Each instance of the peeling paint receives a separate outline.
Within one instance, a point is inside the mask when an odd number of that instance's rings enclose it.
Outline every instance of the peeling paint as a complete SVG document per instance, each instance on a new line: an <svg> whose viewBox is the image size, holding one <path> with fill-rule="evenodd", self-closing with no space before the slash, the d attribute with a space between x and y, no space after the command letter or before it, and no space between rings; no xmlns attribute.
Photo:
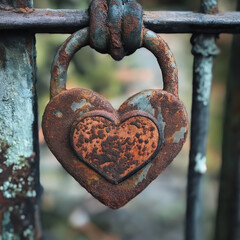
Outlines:
<svg viewBox="0 0 240 240"><path fill-rule="evenodd" d="M197 155L195 157L195 166L194 168L195 172L202 174L206 173L207 169L206 162L206 156L202 155L201 153L197 153Z"/></svg>
<svg viewBox="0 0 240 240"><path fill-rule="evenodd" d="M154 116L154 109L151 104L149 97L151 97L152 93L151 91L145 91L140 94L138 94L130 100L129 100L128 104L130 104L136 106L138 110L141 110L146 112Z"/></svg>
<svg viewBox="0 0 240 240"><path fill-rule="evenodd" d="M36 197L36 191L34 190L29 190L28 192L27 190L26 196L31 198Z"/></svg>
<svg viewBox="0 0 240 240"><path fill-rule="evenodd" d="M23 204L19 204L21 205L17 205L9 207L3 214L2 221L2 234L0 237L0 239L5 240L18 240L23 239L32 240L37 239L34 235L34 227L31 222L31 224L26 224L27 217L26 216L25 209ZM24 226L22 227L24 228L19 228L20 225Z"/></svg>
<svg viewBox="0 0 240 240"><path fill-rule="evenodd" d="M205 1L201 1L201 12L206 13L216 13L218 12L217 8L218 10L218 1L216 0L209 0Z"/></svg>
<svg viewBox="0 0 240 240"><path fill-rule="evenodd" d="M9 143L9 147L5 156L7 160L5 163L8 166L13 164L18 165L19 163L19 156L28 157L33 153L33 142L32 125L34 121L34 115L32 109L33 99L34 93L30 90L33 83L32 81L33 69L30 62L29 54L26 48L24 39L18 38L12 39L14 38L9 39L5 36L6 39L0 41L4 41L7 47L11 43L13 45L11 52L6 47L6 61L5 63L6 69L2 69L0 72L1 85L0 94L0 112L1 112L0 119L1 124L0 127L1 137L0 142L4 141ZM20 64L16 59L23 59L24 64Z"/></svg>
<svg viewBox="0 0 240 240"><path fill-rule="evenodd" d="M23 188L22 184L20 182L16 183L13 183L12 181L12 177L10 177L9 176L8 181L3 182L3 184L0 188L0 189L2 192L4 197L8 199L10 199L15 198L18 194L22 192Z"/></svg>
<svg viewBox="0 0 240 240"><path fill-rule="evenodd" d="M9 208L9 210L4 212L3 214L2 225L3 223L2 235L0 238L0 239L5 240L18 240L23 239L21 236L23 234L24 239L32 240L34 240L34 229L33 225L30 225L25 228L22 233L18 234L15 233L13 223L12 225L11 218L11 214L12 212L17 210L21 212L22 212L22 209L18 208L20 207L16 205L13 209L13 207ZM23 215L19 218L23 221L27 218L25 217L27 216Z"/></svg>
<svg viewBox="0 0 240 240"><path fill-rule="evenodd" d="M34 229L32 225L30 225L25 231L24 229L23 236L30 240L34 240L34 236L33 231Z"/></svg>
<svg viewBox="0 0 240 240"><path fill-rule="evenodd" d="M50 92L51 96L51 98L55 96L64 90L66 90L66 86L67 70L68 66L73 54L79 49L87 45L89 41L89 37L88 28L85 28L80 31L76 32L76 33L71 35L66 42L69 44L62 44L55 57L52 66L51 73L51 83L50 81L51 88ZM66 50L67 47L67 52Z"/></svg>
<svg viewBox="0 0 240 240"><path fill-rule="evenodd" d="M152 31L148 30L146 33L147 38L148 37L152 37L156 38L157 36L157 34Z"/></svg>
<svg viewBox="0 0 240 240"><path fill-rule="evenodd" d="M25 167L29 167L29 163L27 159L30 157L23 158L25 157L22 156L15 156L15 159L17 159L17 161L12 161L12 159L8 157L11 155L6 154L5 156L7 160L3 163L8 167L13 165L13 170L20 170ZM10 153L13 154L13 152Z"/></svg>
<svg viewBox="0 0 240 240"><path fill-rule="evenodd" d="M207 106L209 103L210 94L211 90L212 78L212 66L211 61L212 63L212 58L209 58L204 61L201 60L202 59L195 59L196 63L195 63L197 67L195 69L196 73L200 76L196 78L196 82L198 83L198 87L196 91L197 91L197 96L196 98L200 103L201 101L204 106Z"/></svg>
<svg viewBox="0 0 240 240"><path fill-rule="evenodd" d="M169 49L167 52L169 56L174 57L172 51Z"/></svg>
<svg viewBox="0 0 240 240"><path fill-rule="evenodd" d="M71 39L67 45L65 49L65 51L68 55L72 55L73 53L74 51L75 53L76 47L77 46L79 45L79 39L75 37L76 38L71 38ZM77 33L74 34L77 35Z"/></svg>
<svg viewBox="0 0 240 240"><path fill-rule="evenodd" d="M8 240L6 239L16 240L20 240L20 237L16 234L14 234L14 230L12 224L11 226L11 221L10 219L11 215L10 211L6 211L3 213L2 226L2 240Z"/></svg>
<svg viewBox="0 0 240 240"><path fill-rule="evenodd" d="M94 44L95 49L101 52L106 51L107 42L107 38L106 37L104 28L103 28L99 27L101 28L96 29L96 31L92 36L92 40Z"/></svg>
<svg viewBox="0 0 240 240"><path fill-rule="evenodd" d="M179 131L175 132L173 136L174 138L173 142L175 143L179 143L180 140L185 138L184 137L184 136L187 130L186 127L182 127Z"/></svg>
<svg viewBox="0 0 240 240"><path fill-rule="evenodd" d="M139 177L137 181L135 181L135 186L136 186L140 183L145 179L146 179L147 175L147 174L149 170L152 165L152 163L149 163L144 169L140 176Z"/></svg>
<svg viewBox="0 0 240 240"><path fill-rule="evenodd" d="M194 35L191 40L191 41L193 45L192 52L195 56L194 65L194 71L195 79L197 86L197 98L196 96L197 101L202 102L203 105L206 106L208 105L210 96L212 80L212 67L213 57L217 55L219 51L215 42L215 36L209 35L200 34L198 35Z"/></svg>
<svg viewBox="0 0 240 240"><path fill-rule="evenodd" d="M164 90L168 92L173 94L174 96L178 97L178 72L176 67L172 67L175 65L169 64L173 61L176 66L175 58L174 58L172 53L167 44L160 36L150 32L146 29L143 29L143 46L145 47L152 52L155 56L156 57L161 69L163 78L164 86ZM151 36L148 35L150 34Z"/></svg>
<svg viewBox="0 0 240 240"><path fill-rule="evenodd" d="M142 6L135 1L128 1L124 2L121 0L115 0L105 1L99 0L97 1L92 1L90 8L90 43L91 47L102 53L108 53L116 60L121 60L125 56L130 54L137 50L141 44L143 19L142 21Z"/></svg>
<svg viewBox="0 0 240 240"><path fill-rule="evenodd" d="M165 129L166 123L164 121L161 110L161 107L158 107L155 115L157 115L157 119L159 123L161 126L161 132L160 134L162 142L165 142Z"/></svg>
<svg viewBox="0 0 240 240"><path fill-rule="evenodd" d="M34 36L33 34L23 34L7 33L0 36L0 43L2 56L1 57L0 80L1 84L0 93L0 169L1 176L0 183L1 198L0 203L2 207L1 236L3 240L11 239L15 240L26 239L34 239L35 232L33 227L29 228L30 224L34 224L34 217L38 214L32 211L36 198L32 198L37 195L38 183L38 166L37 164L38 158L34 158L37 151L37 139L34 139L37 135L35 107L36 100L35 89L36 80ZM30 229L26 233L27 237L23 238L23 232ZM32 193L32 197L27 196L28 191ZM31 234L27 233L31 230ZM29 181L26 179L30 177Z"/></svg>
<svg viewBox="0 0 240 240"><path fill-rule="evenodd" d="M56 117L58 118L62 118L63 117L63 113L59 110L56 110L53 112Z"/></svg>
<svg viewBox="0 0 240 240"><path fill-rule="evenodd" d="M74 112L75 112L79 109L83 108L87 108L87 109L92 106L91 105L90 103L85 100L87 99L83 99L81 102L73 102L71 107ZM87 111L82 111L85 112Z"/></svg>
<svg viewBox="0 0 240 240"><path fill-rule="evenodd" d="M177 68L176 63L175 62L171 62L171 64L173 68Z"/></svg>

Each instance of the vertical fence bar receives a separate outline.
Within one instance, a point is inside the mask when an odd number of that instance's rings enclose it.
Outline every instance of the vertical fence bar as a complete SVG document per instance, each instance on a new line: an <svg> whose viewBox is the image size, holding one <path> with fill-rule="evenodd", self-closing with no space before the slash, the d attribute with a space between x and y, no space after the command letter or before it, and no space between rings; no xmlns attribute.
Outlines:
<svg viewBox="0 0 240 240"><path fill-rule="evenodd" d="M227 92L223 135L222 158L221 176L220 183L219 200L215 233L215 240L240 240L240 50L239 46L240 42L240 35L235 35L233 39L231 58L228 81L227 82ZM240 11L240 0L238 0L238 5L237 10Z"/></svg>
<svg viewBox="0 0 240 240"><path fill-rule="evenodd" d="M0 229L0 239L5 240L40 239L40 234L38 204L40 192L39 173L39 160L38 137L37 114L37 105L35 85L36 84L35 39L34 34L8 32L0 34L0 128L0 220L1 224ZM30 11L33 5L32 0L3 0L0 4L0 8L5 10Z"/></svg>
<svg viewBox="0 0 240 240"><path fill-rule="evenodd" d="M191 127L191 135L190 158L188 174L187 199L186 227L185 236L185 240L199 240L204 239L202 216L202 206L203 184L203 180L206 169L206 142L208 130L209 103L212 80L212 69L214 56L218 54L218 49L215 43L216 35L206 34L197 34L192 36L191 40L192 46L192 54L194 55L193 78L192 110ZM217 0L201 0L201 12L206 13L212 13L217 12Z"/></svg>

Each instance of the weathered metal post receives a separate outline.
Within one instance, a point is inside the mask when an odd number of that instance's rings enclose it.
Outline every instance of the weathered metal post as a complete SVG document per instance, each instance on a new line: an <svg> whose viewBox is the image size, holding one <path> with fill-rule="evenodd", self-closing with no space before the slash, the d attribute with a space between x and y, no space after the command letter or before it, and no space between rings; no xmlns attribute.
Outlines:
<svg viewBox="0 0 240 240"><path fill-rule="evenodd" d="M240 35L235 35L233 40L229 73L227 84L227 92L225 114L224 129L223 133L222 162L219 198L219 202L216 225L215 238L217 240L240 240L240 70L239 66L240 62L240 50L239 45L240 39ZM238 6L237 10L240 11L240 0L238 0Z"/></svg>
<svg viewBox="0 0 240 240"><path fill-rule="evenodd" d="M40 239L38 203L40 193L39 174L38 126L37 125L37 105L35 83L36 85L35 38L33 34L18 32L11 32L1 32L0 39L0 118L0 223L1 221L0 231L1 239L5 240L12 239ZM26 12L31 11L33 4L32 0L3 0L0 4L2 10L11 11Z"/></svg>
<svg viewBox="0 0 240 240"><path fill-rule="evenodd" d="M192 37L191 41L193 46L192 51L194 56L193 79L193 89L191 131L191 140L190 159L188 177L187 200L186 232L186 240L199 240L204 239L203 233L202 212L203 182L204 175L206 171L206 144L208 129L209 104L212 80L212 69L214 56L218 53L218 49L215 43L216 36L212 34L197 34ZM206 13L217 13L217 0L201 0L201 12Z"/></svg>

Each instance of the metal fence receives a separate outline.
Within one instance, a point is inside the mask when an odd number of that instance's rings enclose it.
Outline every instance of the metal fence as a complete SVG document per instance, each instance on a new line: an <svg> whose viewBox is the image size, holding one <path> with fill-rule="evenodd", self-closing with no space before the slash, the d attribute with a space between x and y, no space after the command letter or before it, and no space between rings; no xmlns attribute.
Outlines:
<svg viewBox="0 0 240 240"><path fill-rule="evenodd" d="M35 33L71 33L89 25L89 16L87 10L67 10L33 9L33 0L0 0L0 7L0 93L0 184L0 212L1 226L0 231L1 239L39 239L41 234L39 216L39 204L41 193L39 178L39 160L36 85L36 70ZM188 180L186 226L186 240L198 240L203 239L203 231L201 219L202 215L203 180L205 172L206 156L206 144L208 129L208 113L212 76L213 57L219 53L215 41L219 33L228 33L235 34L240 33L240 12L218 12L217 0L201 0L201 13L185 12L145 12L143 17L145 26L158 33L193 33L192 40L192 52L194 56L192 113L191 122L191 144ZM221 178L218 210L216 222L215 240L240 240L240 234L240 106L240 56L240 37L236 35L233 42L233 52L231 62L231 73L228 80L226 109L224 130Z"/></svg>

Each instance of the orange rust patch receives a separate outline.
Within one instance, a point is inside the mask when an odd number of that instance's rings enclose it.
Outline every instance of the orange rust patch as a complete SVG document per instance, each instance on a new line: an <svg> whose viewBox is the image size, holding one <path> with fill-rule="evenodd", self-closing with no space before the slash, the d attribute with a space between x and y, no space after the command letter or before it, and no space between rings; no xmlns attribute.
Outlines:
<svg viewBox="0 0 240 240"><path fill-rule="evenodd" d="M124 34L128 34L127 35L134 31L138 25L139 24L139 20L132 14L130 14L126 16L124 20L125 23Z"/></svg>
<svg viewBox="0 0 240 240"><path fill-rule="evenodd" d="M136 116L128 119L119 124L114 123L113 121L101 116L89 116L77 122L74 128L72 136L73 146L77 154L81 160L91 167L108 180L116 184L122 181L126 178L134 173L147 164L156 151L159 145L159 134L157 126L149 118L142 116Z"/></svg>

